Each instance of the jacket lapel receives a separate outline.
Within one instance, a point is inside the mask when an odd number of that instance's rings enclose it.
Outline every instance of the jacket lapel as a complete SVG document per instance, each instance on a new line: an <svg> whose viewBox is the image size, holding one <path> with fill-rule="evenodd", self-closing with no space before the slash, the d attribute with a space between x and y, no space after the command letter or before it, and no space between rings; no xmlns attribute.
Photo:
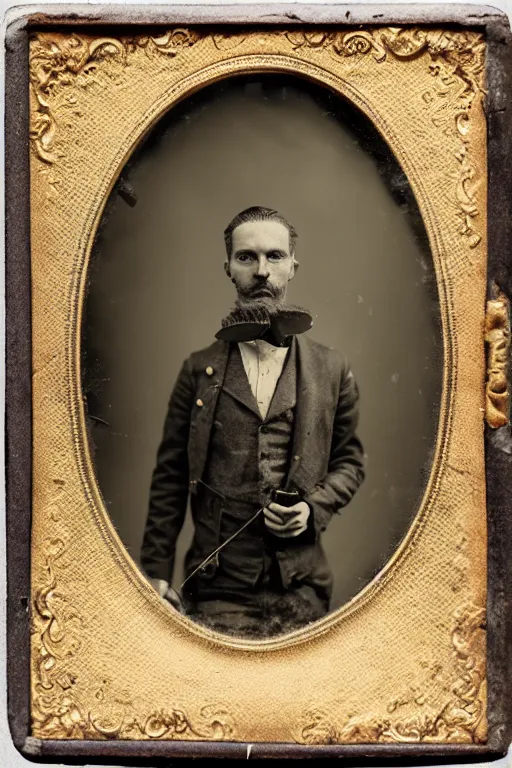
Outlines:
<svg viewBox="0 0 512 768"><path fill-rule="evenodd" d="M223 391L237 400L254 413L261 419L261 417L256 400L252 392L250 385L244 366L240 350L237 344L233 344L229 356L229 360L223 386L222 387Z"/></svg>
<svg viewBox="0 0 512 768"><path fill-rule="evenodd" d="M197 489L197 481L201 479L206 461L211 431L218 399L224 380L229 357L229 343L219 341L206 350L204 357L199 363L200 367L197 371L196 400L193 405L194 417L191 422L191 432L189 442L189 468L192 490ZM208 375L207 370L213 369L213 375ZM201 407L197 404L201 402Z"/></svg>
<svg viewBox="0 0 512 768"><path fill-rule="evenodd" d="M294 407L297 399L296 355L296 340L294 337L287 356L272 399L270 405L266 419L269 420Z"/></svg>
<svg viewBox="0 0 512 768"><path fill-rule="evenodd" d="M294 486L305 492L310 490L311 478L307 468L312 464L308 458L308 452L318 450L319 445L316 434L318 425L319 409L327 405L326 398L326 393L322 386L323 378L322 371L318 366L318 360L313 358L310 345L307 338L296 337L297 400L290 468L286 482L286 488L289 489Z"/></svg>

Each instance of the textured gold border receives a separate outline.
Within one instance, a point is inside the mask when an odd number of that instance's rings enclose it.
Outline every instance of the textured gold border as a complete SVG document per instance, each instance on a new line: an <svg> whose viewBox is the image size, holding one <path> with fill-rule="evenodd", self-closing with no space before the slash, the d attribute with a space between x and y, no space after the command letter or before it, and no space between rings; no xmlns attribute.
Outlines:
<svg viewBox="0 0 512 768"><path fill-rule="evenodd" d="M485 124L482 106L484 40L473 31L379 28L370 30L274 30L214 33L175 28L159 37L100 38L44 32L31 40L32 130L32 213L34 378L33 672L32 677L33 735L43 738L163 738L324 743L363 741L485 741L485 649L483 625L485 598L485 505L482 428L484 366L482 360L486 259L486 189ZM114 531L96 484L86 441L79 371L79 328L89 253L108 194L132 150L166 110L199 87L227 76L256 71L289 71L323 84L351 100L371 118L401 162L417 198L430 239L439 290L444 340L444 380L439 432L429 483L419 513L397 552L379 575L351 602L313 626L280 638L259 642L230 639L193 624L163 603L140 575Z"/></svg>

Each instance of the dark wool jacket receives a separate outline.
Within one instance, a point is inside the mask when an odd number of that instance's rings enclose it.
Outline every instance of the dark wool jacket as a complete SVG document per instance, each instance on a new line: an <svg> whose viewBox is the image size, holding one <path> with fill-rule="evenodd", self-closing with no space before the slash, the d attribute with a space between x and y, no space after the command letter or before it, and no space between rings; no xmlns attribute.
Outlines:
<svg viewBox="0 0 512 768"><path fill-rule="evenodd" d="M320 543L320 535L326 528L331 517L349 502L364 478L364 460L362 446L355 433L358 421L358 391L353 375L344 359L335 351L304 336L295 337L297 360L297 398L291 450L292 459L286 482L286 490L298 490L311 509L313 535L304 543L289 539L290 546L284 546L278 553L280 571L285 587L293 580L309 582L315 571L328 569ZM218 397L224 380L229 354L229 343L218 341L207 348L192 354L183 365L171 396L151 486L149 510L141 553L141 565L148 576L172 581L176 540L184 521L189 493L194 521L201 512L201 480L204 476L210 438Z"/></svg>

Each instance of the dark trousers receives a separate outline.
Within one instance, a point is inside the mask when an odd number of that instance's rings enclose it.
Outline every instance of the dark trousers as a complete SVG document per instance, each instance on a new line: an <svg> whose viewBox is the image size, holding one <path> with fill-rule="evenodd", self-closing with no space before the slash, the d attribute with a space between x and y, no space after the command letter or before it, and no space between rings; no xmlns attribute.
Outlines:
<svg viewBox="0 0 512 768"><path fill-rule="evenodd" d="M277 575L271 580L267 579L244 596L242 592L233 597L228 595L205 600L201 599L188 605L187 612L191 619L212 629L226 634L254 639L261 639L290 632L300 628L325 616L329 607L319 596L312 586L301 584L294 588L284 589Z"/></svg>
<svg viewBox="0 0 512 768"><path fill-rule="evenodd" d="M216 561L212 561L191 578L183 592L186 612L193 620L219 632L246 637L263 638L293 631L323 617L329 610L329 599L311 584L295 582L284 588L275 548L283 543L272 535L265 526L263 514L259 514L220 554ZM218 540L211 539L204 548L205 533L201 540L202 545L196 555L193 543L189 556L189 569L196 567L196 560L202 561L206 552L214 550L218 542L226 541L253 517L260 507L253 502L223 498L219 500L220 494L212 495L208 486L198 499L196 529L200 532L218 531Z"/></svg>

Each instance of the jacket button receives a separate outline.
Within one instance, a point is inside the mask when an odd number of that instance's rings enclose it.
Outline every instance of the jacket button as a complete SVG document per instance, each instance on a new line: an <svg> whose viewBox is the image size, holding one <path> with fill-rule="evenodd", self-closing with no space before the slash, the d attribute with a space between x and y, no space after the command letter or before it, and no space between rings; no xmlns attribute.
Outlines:
<svg viewBox="0 0 512 768"><path fill-rule="evenodd" d="M299 461L301 457L299 455L295 455L293 458L293 460L297 462L298 461Z"/></svg>
<svg viewBox="0 0 512 768"><path fill-rule="evenodd" d="M208 376L212 376L214 374L214 370L213 367L209 366L207 367L206 367L205 371Z"/></svg>
<svg viewBox="0 0 512 768"><path fill-rule="evenodd" d="M196 405L199 407L202 407L204 404L202 400L201 399L197 399L196 401Z"/></svg>

